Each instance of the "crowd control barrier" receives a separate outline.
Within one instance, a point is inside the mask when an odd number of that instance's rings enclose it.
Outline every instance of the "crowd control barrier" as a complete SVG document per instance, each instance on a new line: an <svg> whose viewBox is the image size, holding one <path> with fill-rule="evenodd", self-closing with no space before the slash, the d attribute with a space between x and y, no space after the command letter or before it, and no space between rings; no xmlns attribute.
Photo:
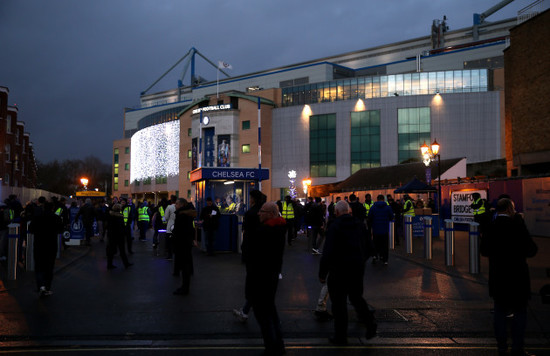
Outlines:
<svg viewBox="0 0 550 356"><path fill-rule="evenodd" d="M472 274L480 274L480 262L479 239L479 223L471 222L469 230L469 272Z"/></svg>
<svg viewBox="0 0 550 356"><path fill-rule="evenodd" d="M428 260L432 260L432 218L430 217L425 217L424 220L424 258Z"/></svg>
<svg viewBox="0 0 550 356"><path fill-rule="evenodd" d="M445 219L445 262L446 266L454 266L454 249L455 245L454 238L454 225L453 221L449 219Z"/></svg>
<svg viewBox="0 0 550 356"><path fill-rule="evenodd" d="M16 280L17 278L18 249L18 244L20 229L20 224L16 223L8 224L8 241L9 239L8 248L8 269L7 280Z"/></svg>
<svg viewBox="0 0 550 356"><path fill-rule="evenodd" d="M388 239L389 237L388 243L388 247L390 250L394 250L395 248L395 226L394 221L390 221L389 224L389 228Z"/></svg>
<svg viewBox="0 0 550 356"><path fill-rule="evenodd" d="M406 251L408 254L412 254L413 252L412 235L413 237L413 217L409 215L405 215L404 218L404 229L405 241Z"/></svg>

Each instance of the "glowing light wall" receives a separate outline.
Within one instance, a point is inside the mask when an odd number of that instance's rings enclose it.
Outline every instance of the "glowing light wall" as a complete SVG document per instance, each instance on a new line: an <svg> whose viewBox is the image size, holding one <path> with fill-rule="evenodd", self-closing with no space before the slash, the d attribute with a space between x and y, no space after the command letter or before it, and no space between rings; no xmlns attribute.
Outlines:
<svg viewBox="0 0 550 356"><path fill-rule="evenodd" d="M131 172L130 176L131 182L161 176L175 176L179 174L179 144L180 124L179 120L175 120L143 129L134 134L131 139Z"/></svg>

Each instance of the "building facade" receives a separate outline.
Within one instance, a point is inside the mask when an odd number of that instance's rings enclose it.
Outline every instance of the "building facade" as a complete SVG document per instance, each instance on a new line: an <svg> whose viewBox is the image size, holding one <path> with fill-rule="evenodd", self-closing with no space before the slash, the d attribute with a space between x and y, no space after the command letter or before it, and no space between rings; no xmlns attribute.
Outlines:
<svg viewBox="0 0 550 356"><path fill-rule="evenodd" d="M504 112L504 51L509 44L510 28L516 25L516 18L483 25L476 41L472 37L472 28L446 32L444 36L444 47L434 47L433 39L429 36L319 59L241 76L141 96L141 109L126 110L124 120L124 140L116 141L125 146L130 141L130 171L129 183L121 188L121 146L117 143L119 161L118 178L118 191L113 189L113 195L129 194L146 197L178 193L181 197L194 197L194 188L190 181L191 172L199 166L206 167L255 167L259 165L258 144L258 124L261 119L261 166L270 169L270 179L261 187L270 199L279 199L287 193L290 184L288 173L295 170L298 186L304 178L311 178L313 185L336 183L342 181L360 169L390 166L408 162L420 161L419 145L437 140L441 145L441 159L466 158L471 163L507 158L505 139L507 135ZM229 152L223 160L219 153L227 148ZM256 99L262 97L259 113ZM209 119L207 124L199 123L205 116ZM509 167L515 163L509 158Z"/></svg>
<svg viewBox="0 0 550 356"><path fill-rule="evenodd" d="M18 108L8 104L9 100L9 89L0 85L0 173L2 192L6 191L17 193L20 188L36 188L36 175L37 171L33 148L29 133L25 132L25 123L18 120ZM3 197L8 194L2 194Z"/></svg>

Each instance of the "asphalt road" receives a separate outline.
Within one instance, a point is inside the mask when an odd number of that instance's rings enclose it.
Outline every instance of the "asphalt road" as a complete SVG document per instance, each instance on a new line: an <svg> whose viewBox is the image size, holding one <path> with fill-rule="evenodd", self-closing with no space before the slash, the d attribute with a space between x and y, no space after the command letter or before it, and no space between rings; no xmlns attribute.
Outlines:
<svg viewBox="0 0 550 356"><path fill-rule="evenodd" d="M180 284L179 278L172 275L172 262L154 253L150 237L147 242L135 242L135 254L129 258L135 265L125 270L117 259L117 270L106 270L105 244L95 240L88 253L85 247L72 247L64 267L55 274L53 287L54 295L46 299L37 298L32 273L20 273L17 282L7 283L5 292L0 292L0 353L54 355L126 354L131 355L167 354L210 355L253 355L262 353L262 341L258 326L253 317L245 324L236 322L231 311L244 303L244 268L237 253L223 253L209 258L198 249L194 251L195 272L188 297L171 294ZM316 321L313 312L321 286L317 278L319 257L307 253L305 238L301 237L293 246L286 248L283 269L283 276L278 289L277 303L288 354L313 355L335 354L360 355L488 355L496 353L492 330L492 304L483 279L468 279L439 271L396 254L391 254L389 266L367 264L364 296L375 312L379 325L379 336L367 341L364 337L364 327L358 323L350 305L349 348L333 348L326 339L332 334L332 323ZM550 310L531 310L527 339L530 351L538 355L549 354Z"/></svg>

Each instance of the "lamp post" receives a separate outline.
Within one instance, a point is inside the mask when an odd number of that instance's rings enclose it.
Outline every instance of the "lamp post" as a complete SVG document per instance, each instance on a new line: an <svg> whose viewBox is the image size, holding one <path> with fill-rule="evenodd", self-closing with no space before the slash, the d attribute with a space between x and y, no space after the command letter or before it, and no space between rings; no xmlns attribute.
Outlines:
<svg viewBox="0 0 550 356"><path fill-rule="evenodd" d="M306 178L302 180L303 188L304 193L306 194L306 198L310 197L309 196L309 187L311 186L311 182L312 183L310 178Z"/></svg>
<svg viewBox="0 0 550 356"><path fill-rule="evenodd" d="M87 178L83 177L80 180L83 186L85 191L87 191L87 187L89 180Z"/></svg>
<svg viewBox="0 0 550 356"><path fill-rule="evenodd" d="M437 159L438 175L438 216L441 217L441 166L440 161L441 161L439 152L440 146L438 142L435 140L429 147L425 141L421 147L420 147L423 159L423 163L428 167L430 166L431 162Z"/></svg>

